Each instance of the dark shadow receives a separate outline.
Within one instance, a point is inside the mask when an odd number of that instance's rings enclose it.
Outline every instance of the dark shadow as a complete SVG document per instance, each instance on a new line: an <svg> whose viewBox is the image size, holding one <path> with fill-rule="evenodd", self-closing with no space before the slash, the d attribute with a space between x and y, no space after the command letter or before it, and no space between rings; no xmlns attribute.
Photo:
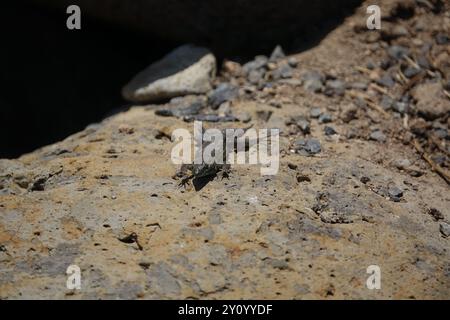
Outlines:
<svg viewBox="0 0 450 320"><path fill-rule="evenodd" d="M120 28L115 24L108 24L100 19L90 19L88 15L82 15L82 30L71 31L66 28L67 15L63 6L52 10L23 0L3 2L0 12L0 27L2 31L0 58L0 137L0 158L14 158L43 146L59 141L112 114L126 110L131 105L121 97L121 89L134 75L178 46L190 41L212 48L218 59L231 58L242 62L258 54L269 54L276 44L281 44L286 51L292 53L305 50L317 44L328 33L341 23L343 18L353 12L361 0L345 0L352 5L342 6L341 2L328 0L332 5L327 12L326 19L319 19L314 23L306 26L301 33L294 32L295 23L304 24L308 20L296 19L298 12L291 12L283 16L277 6L286 6L290 0L274 1L264 0L265 5L272 6L278 10L270 10L257 7L253 10L249 2L242 2L247 9L236 13L244 23L248 20L248 28L241 29L239 20L226 21L224 7L234 11L230 1L214 1L213 12L208 15L209 1L170 1L159 9L176 8L180 2L187 10L205 18L189 22L185 12L173 12L173 20L167 21L174 37L162 39L140 28ZM269 28L259 28L250 21L262 21L272 11ZM312 0L309 6L314 17L320 17L319 6ZM204 28L209 22L215 26L210 29ZM196 32L201 35L196 38L190 35ZM164 21L153 21L165 26ZM193 5L201 2L198 8ZM224 35L214 37L210 34ZM253 1L255 7L259 2Z"/></svg>
<svg viewBox="0 0 450 320"><path fill-rule="evenodd" d="M121 88L138 72L174 48L175 44L137 33L132 33L82 17L82 30L71 31L66 28L66 10L49 10L21 1L9 1L2 4L0 12L0 27L2 31L0 57L0 137L0 158L13 158L42 146L57 142L114 113L125 111L130 105L121 96ZM149 41L141 41L144 37Z"/></svg>

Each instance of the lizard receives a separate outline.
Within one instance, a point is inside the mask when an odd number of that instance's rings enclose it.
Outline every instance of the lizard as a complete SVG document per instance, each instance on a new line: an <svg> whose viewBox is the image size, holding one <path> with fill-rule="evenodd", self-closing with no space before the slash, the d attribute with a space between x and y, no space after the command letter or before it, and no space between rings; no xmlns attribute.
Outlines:
<svg viewBox="0 0 450 320"><path fill-rule="evenodd" d="M198 179L212 177L212 178L220 174L222 179L229 177L231 166L227 162L226 147L226 143L224 139L223 156L223 160L224 160L222 164L215 163L209 164L205 163L197 164L182 164L180 168L173 177L174 179L181 178L180 182L177 186L186 186L192 180L193 182ZM251 125L243 129L244 134L254 125ZM226 136L225 132L226 128L222 130L222 135ZM203 147L207 147L207 142L203 142ZM242 137L243 134L236 138Z"/></svg>

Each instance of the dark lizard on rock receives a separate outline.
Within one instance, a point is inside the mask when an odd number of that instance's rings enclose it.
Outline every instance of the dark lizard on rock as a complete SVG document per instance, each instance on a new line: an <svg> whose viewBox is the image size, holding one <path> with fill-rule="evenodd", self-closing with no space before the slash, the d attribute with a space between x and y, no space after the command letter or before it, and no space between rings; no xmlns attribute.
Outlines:
<svg viewBox="0 0 450 320"><path fill-rule="evenodd" d="M226 146L226 139L224 139L223 152L223 163L215 163L209 164L205 163L197 164L182 164L180 168L172 178L176 178L181 179L179 186L186 186L191 181L195 184L196 180L202 179L213 178L219 174L220 174L222 179L229 177L231 166L227 163ZM236 137L234 145L236 148L236 139L242 137L245 132L253 126L253 125L242 129L244 133ZM203 141L203 149L207 146L209 142ZM226 129L223 129L222 132L223 137L226 137Z"/></svg>

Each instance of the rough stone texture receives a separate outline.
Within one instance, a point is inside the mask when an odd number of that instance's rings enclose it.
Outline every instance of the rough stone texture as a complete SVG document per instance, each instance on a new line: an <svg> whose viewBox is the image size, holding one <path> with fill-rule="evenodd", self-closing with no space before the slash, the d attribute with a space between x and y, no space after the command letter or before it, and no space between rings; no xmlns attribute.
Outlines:
<svg viewBox="0 0 450 320"><path fill-rule="evenodd" d="M133 78L122 90L122 94L125 99L135 102L150 102L190 94L199 94L208 92L212 88L211 83L214 78L216 70L216 60L213 54L210 53L208 49L191 45L185 45L176 49L168 54L160 60L152 64Z"/></svg>
<svg viewBox="0 0 450 320"><path fill-rule="evenodd" d="M15 160L1 160L0 241L5 250L0 253L0 297L8 298L288 298L448 298L448 240L441 237L439 223L423 212L428 205L440 210L448 222L449 210L448 187L435 174L428 174L416 180L382 166L377 159L381 153L387 158L395 156L396 150L365 141L338 144L328 141L317 127L313 131L323 144L323 157L304 157L294 154L283 156L279 175L263 178L255 166L235 166L229 180L215 179L199 192L179 189L171 176L177 168L169 161L172 143L159 134L180 127L192 128L180 120L158 117L149 109L136 107L77 134L61 142ZM372 264L380 264L383 274L383 291L373 291L365 289L366 267ZM66 279L65 270L70 263L80 265L82 272L82 290L74 292L65 288ZM380 186L387 186L391 181L403 188L405 202L392 202L373 191ZM132 232L136 232L143 250L117 240ZM287 163L297 165L299 172L310 176L310 182L298 183ZM43 176L42 191L26 190L39 176ZM253 103L241 103L238 108L255 114L257 106ZM372 177L366 186L359 181L362 176ZM120 132L124 125L134 129L133 133ZM282 137L281 148L286 151L289 142ZM276 115L288 115L287 110L275 110ZM328 289L334 287L332 297ZM319 196L325 190L327 196Z"/></svg>
<svg viewBox="0 0 450 320"><path fill-rule="evenodd" d="M450 295L450 261L448 229L450 201L448 184L434 172L414 149L403 144L403 119L392 116L385 119L375 110L358 105L350 98L315 94L299 85L279 82L268 88L241 90L253 92L232 101L232 114L249 113L250 124L234 123L230 127L253 125L257 128L280 128L281 164L276 176L261 176L258 166L233 166L229 179L214 179L199 191L177 187L178 181L171 178L177 168L170 161L171 148L170 133L177 128L194 129L180 118L156 116L154 105L137 107L93 125L65 140L14 160L0 160L0 299L38 298L93 299L215 298L358 299L447 299ZM308 70L331 72L347 83L361 80L353 70L367 61L368 45L355 36L352 18L312 49L296 55L300 67L292 72L296 79ZM323 130L326 125L312 118L308 137L300 133L290 134L285 124L293 115L309 116L312 106L332 115L333 126L339 134L328 137ZM308 157L291 151L292 144L299 138L320 141L321 152ZM82 270L82 289L78 291L66 290L66 266L76 263ZM367 267L375 264L381 267L382 290L367 290ZM387 138L384 143L368 140L370 133L381 126ZM416 170L398 170L393 163L398 159L409 159ZM118 241L135 232L142 250L136 244ZM429 15L440 27L442 15ZM354 19L366 16L363 6ZM258 117L263 111L271 117ZM229 125L220 123L213 126L225 127Z"/></svg>

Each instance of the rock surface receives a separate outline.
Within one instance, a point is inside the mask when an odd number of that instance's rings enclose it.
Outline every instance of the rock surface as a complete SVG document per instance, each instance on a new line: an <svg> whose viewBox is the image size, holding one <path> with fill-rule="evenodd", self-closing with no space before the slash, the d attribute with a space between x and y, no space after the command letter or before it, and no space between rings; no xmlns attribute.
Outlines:
<svg viewBox="0 0 450 320"><path fill-rule="evenodd" d="M261 78L257 86L250 83L246 75L231 76L223 72L213 85L229 82L239 86L239 95L228 95L220 108L224 113L248 115L242 123L208 123L204 125L218 128L233 127L280 128L280 170L275 176L261 176L258 165L233 165L228 179L214 178L200 190L180 188L172 177L178 168L170 160L172 146L171 133L178 128L194 129L182 116L215 111L204 96L176 98L164 105L137 106L109 118L59 142L13 160L0 160L0 299L45 298L78 299L164 299L168 298L221 299L446 299L450 296L449 207L449 185L409 143L416 138L427 153L438 149L426 144L426 134L446 128L448 118L442 117L430 123L411 112L409 123L394 110L387 111L369 107L366 103L383 99L373 89L375 81L357 90L370 95L371 100L365 101L345 90L345 95L326 95L320 90L314 93L297 81L309 70L320 72L308 78L323 86L325 78L335 78L347 83L367 81L366 77L355 72L357 66L366 65L368 59L383 60L386 46L375 48L364 40L374 32L355 34L355 21L365 16L365 5L357 13L314 48L294 56L299 65L292 72L292 79ZM421 14L407 19L388 19L403 24L414 24L421 18L428 18L435 24L424 24L430 30L413 36L425 38L443 26L446 16L423 9ZM81 268L82 290L66 289L66 268L73 264ZM367 267L374 264L380 266L382 290L370 290L366 287ZM325 128L331 125L319 121L320 113L329 114L333 128L339 133L327 137ZM383 143L370 139L371 132L383 131ZM269 74L272 70L267 62L256 69ZM411 166L396 165L398 159L409 159ZM296 145L305 155L291 152ZM382 7L398 2L385 0ZM289 124L293 116L302 122ZM441 138L439 147L445 146L445 138ZM164 108L173 112L157 113Z"/></svg>
<svg viewBox="0 0 450 320"><path fill-rule="evenodd" d="M211 84L216 72L216 60L214 56L208 49L191 45L185 45L175 49L160 60L152 64L133 78L122 90L123 97L129 101L142 103L156 101L191 94L200 94L208 92L212 88Z"/></svg>
<svg viewBox="0 0 450 320"><path fill-rule="evenodd" d="M427 206L437 207L449 219L448 187L436 175L427 175L413 182L404 173L391 171L376 160L380 153L392 158L397 153L367 141L335 143L326 141L318 128L313 130L322 140L324 158L292 154L282 157L279 175L262 178L257 167L236 165L229 180L215 179L199 192L179 189L172 177L177 167L169 161L172 144L162 133L178 127L192 128L181 120L156 116L152 110L136 107L68 138L64 141L15 160L0 160L0 242L3 248L0 254L0 298L189 298L406 298L413 295L417 298L448 298L449 264L448 240L440 236L447 231L422 210ZM366 267L373 264L381 265L383 275L383 291L375 292L365 288ZM391 181L405 189L402 202L392 202L373 191L380 186L387 186ZM66 268L72 264L80 266L82 273L82 290L66 290ZM118 240L134 232L138 235L141 251L135 243L126 244ZM254 114L257 109L253 102L240 103L237 108ZM325 190L327 195L317 208L318 195ZM281 149L288 149L288 139L282 138ZM366 185L359 181L364 176L372 177ZM280 109L276 115L290 114L287 110ZM297 179L295 172L300 173L308 178ZM417 258L424 262L420 266L413 263Z"/></svg>

